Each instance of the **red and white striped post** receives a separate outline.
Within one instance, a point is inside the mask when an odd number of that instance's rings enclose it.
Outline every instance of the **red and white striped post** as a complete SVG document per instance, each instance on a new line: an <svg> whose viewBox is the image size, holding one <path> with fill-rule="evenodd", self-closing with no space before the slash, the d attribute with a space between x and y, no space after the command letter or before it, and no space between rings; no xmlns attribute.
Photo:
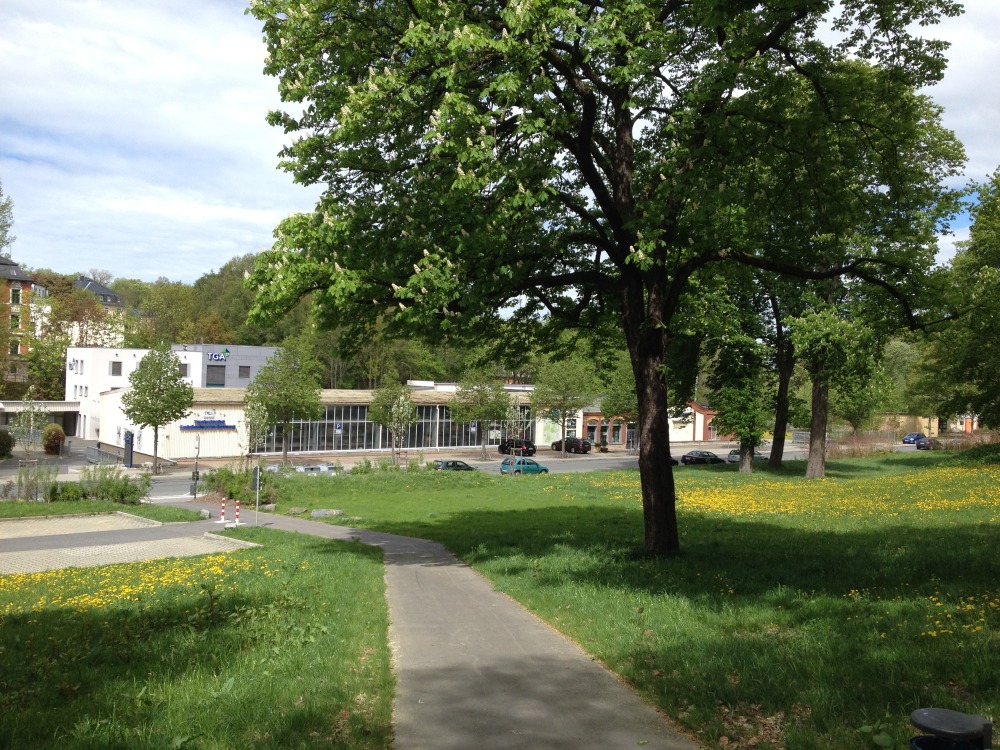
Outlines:
<svg viewBox="0 0 1000 750"><path fill-rule="evenodd" d="M234 525L240 525L239 517L240 511L240 502L238 498L235 501L235 521Z"/></svg>
<svg viewBox="0 0 1000 750"><path fill-rule="evenodd" d="M224 494L221 503L221 509L220 518L216 523L225 523L226 511L226 499Z"/></svg>

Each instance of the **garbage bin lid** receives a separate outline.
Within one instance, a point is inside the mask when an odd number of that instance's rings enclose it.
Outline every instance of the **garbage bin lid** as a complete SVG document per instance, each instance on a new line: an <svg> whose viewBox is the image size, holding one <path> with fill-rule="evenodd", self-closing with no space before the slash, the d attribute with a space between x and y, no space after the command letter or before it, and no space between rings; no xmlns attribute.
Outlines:
<svg viewBox="0 0 1000 750"><path fill-rule="evenodd" d="M917 728L942 738L967 740L983 738L985 727L989 725L989 721L984 717L941 708L922 708L911 712L911 723Z"/></svg>

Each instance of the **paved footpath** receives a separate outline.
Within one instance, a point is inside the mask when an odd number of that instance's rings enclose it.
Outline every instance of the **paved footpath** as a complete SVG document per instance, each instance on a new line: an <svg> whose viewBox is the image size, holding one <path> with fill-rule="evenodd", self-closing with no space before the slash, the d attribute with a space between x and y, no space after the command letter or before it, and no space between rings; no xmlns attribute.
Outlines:
<svg viewBox="0 0 1000 750"><path fill-rule="evenodd" d="M545 749L600 750L643 747L664 750L696 750L699 744L671 728L668 720L575 645L506 596L494 591L484 578L459 561L438 543L277 515L260 514L259 526L342 540L355 540L384 549L391 641L397 685L394 713L395 750ZM141 541L150 541L158 535L149 527L117 532L119 542L127 536L146 535ZM187 524L166 524L159 533L180 536L178 528ZM189 524L193 529L212 530L212 521ZM72 542L80 545L88 535L80 533ZM253 514L248 512L245 523L253 524ZM196 507L191 503L177 503L178 507ZM49 543L69 538L49 537Z"/></svg>

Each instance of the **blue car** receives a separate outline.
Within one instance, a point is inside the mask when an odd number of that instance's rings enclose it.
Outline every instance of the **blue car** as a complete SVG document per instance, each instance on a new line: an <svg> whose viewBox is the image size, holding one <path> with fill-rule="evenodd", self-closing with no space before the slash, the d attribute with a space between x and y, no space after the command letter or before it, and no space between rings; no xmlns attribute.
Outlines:
<svg viewBox="0 0 1000 750"><path fill-rule="evenodd" d="M902 444L914 444L922 438L926 437L923 433L917 432L912 432L905 435L902 439Z"/></svg>
<svg viewBox="0 0 1000 750"><path fill-rule="evenodd" d="M514 474L512 475L531 474L548 474L548 468L532 459L523 457L507 457L502 460L500 469L501 475Z"/></svg>

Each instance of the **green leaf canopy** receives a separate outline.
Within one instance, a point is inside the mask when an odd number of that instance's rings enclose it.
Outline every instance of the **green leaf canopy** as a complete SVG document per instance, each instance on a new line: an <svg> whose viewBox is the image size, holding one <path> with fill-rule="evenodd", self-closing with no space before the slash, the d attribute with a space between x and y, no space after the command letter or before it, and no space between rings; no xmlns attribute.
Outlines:
<svg viewBox="0 0 1000 750"><path fill-rule="evenodd" d="M784 0L780 2L516 0L502 3L443 0L256 0L250 12L262 21L269 54L265 71L279 78L281 95L297 111L272 113L271 122L297 138L284 154L284 166L302 182L327 186L314 212L290 217L277 229L275 248L260 255L250 282L259 295L253 313L259 321L280 312L311 293L321 324L350 326L359 341L377 320L387 322L389 333L463 334L504 343L497 330L528 330L543 317L558 327L595 326L613 318L625 333L637 388L646 546L654 554L677 550L673 478L664 456L669 447L664 359L686 297L697 293L699 274L710 266L740 263L810 279L850 275L893 291L896 303L905 308L914 280L933 260L933 230L953 207L941 181L957 171L962 150L937 122L938 110L915 91L941 77L944 45L910 31L960 11L953 1ZM836 34L817 32L830 21Z"/></svg>

